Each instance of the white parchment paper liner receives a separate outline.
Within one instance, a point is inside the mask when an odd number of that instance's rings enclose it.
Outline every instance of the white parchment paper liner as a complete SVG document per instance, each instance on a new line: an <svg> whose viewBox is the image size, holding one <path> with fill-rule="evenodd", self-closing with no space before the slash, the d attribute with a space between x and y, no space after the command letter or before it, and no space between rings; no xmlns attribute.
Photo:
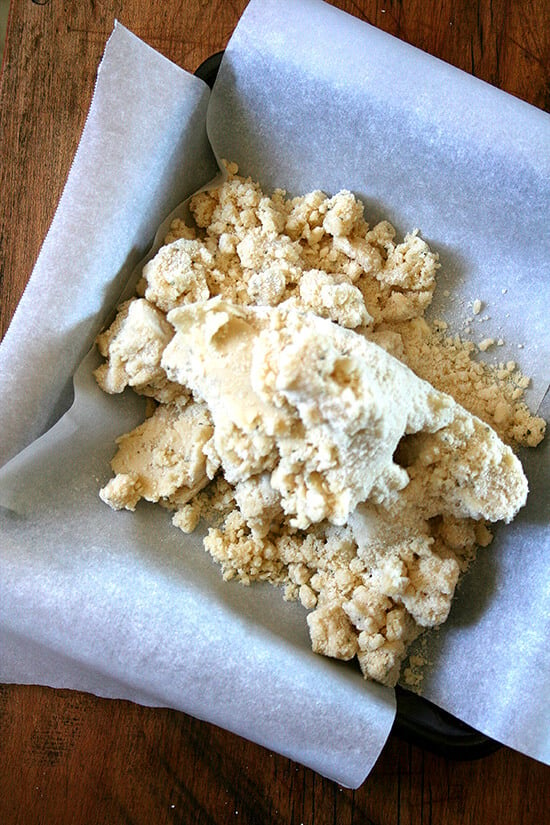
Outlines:
<svg viewBox="0 0 550 825"><path fill-rule="evenodd" d="M0 482L2 513L0 629L0 679L71 687L178 708L219 724L300 761L347 785L358 786L373 764L393 723L393 693L364 682L353 668L316 657L310 651L302 608L284 603L275 588L225 585L195 537L183 538L160 508L142 507L136 514L112 513L97 499L97 488L106 479L114 436L134 425L141 415L140 399L104 397L91 378L92 353L78 370L76 406L51 431L5 466ZM348 187L364 197L368 219L389 217L401 232L417 226L442 256L442 279L453 299L443 309L458 324L470 313L474 297L486 302L488 320L478 319L480 337L503 337L516 358L522 342L521 362L535 378L530 403L539 403L547 383L548 238L547 234L549 117L315 0L307 2L253 0L232 39L208 108L208 130L218 156L235 159L267 188L280 185L292 192ZM107 46L89 118L62 201L26 292L0 351L0 401L4 460L38 436L68 401L64 388L163 217L187 195L214 175L216 168L205 137L207 89L118 26ZM547 449L527 457L526 466L533 492L523 516L485 551L463 584L449 624L431 640L426 693L438 703L493 736L537 758L548 760L548 586Z"/></svg>
<svg viewBox="0 0 550 825"><path fill-rule="evenodd" d="M77 688L103 695L177 708L220 725L297 760L344 784L358 786L373 765L393 723L395 704L391 692L365 683L355 668L343 668L311 654L303 609L283 602L281 593L268 586L248 589L224 585L217 566L205 554L199 534L188 539L172 527L167 513L146 506L132 518L118 518L97 499L98 486L106 479L115 437L143 417L142 400L130 394L112 399L99 391L91 374L95 352L90 353L76 374L74 406L53 428L3 466L0 483L1 525L0 560L0 680ZM31 279L0 352L2 451L6 459L33 440L70 400L66 386L163 218L185 197L214 176L218 169L206 138L207 87L151 50L119 25L107 45L89 116L65 191Z"/></svg>

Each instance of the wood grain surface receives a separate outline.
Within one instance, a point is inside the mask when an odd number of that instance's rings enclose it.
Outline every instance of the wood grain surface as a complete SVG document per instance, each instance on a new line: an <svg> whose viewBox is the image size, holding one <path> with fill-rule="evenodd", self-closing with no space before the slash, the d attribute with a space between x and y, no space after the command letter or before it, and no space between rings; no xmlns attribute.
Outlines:
<svg viewBox="0 0 550 825"><path fill-rule="evenodd" d="M208 825L233 822L359 825L542 825L550 820L550 769L505 748L477 762L454 762L422 750L392 735L368 780L356 791L346 790L299 765L219 729L174 711L143 708L126 702L103 700L81 693L26 686L0 686L0 825L93 825L101 823L194 823ZM80 136L93 91L96 70L115 18L177 64L192 71L209 55L225 46L246 3L242 0L12 0L0 88L0 328L4 334L27 281L52 218ZM336 0L333 4L545 110L550 110L550 6L547 0L401 0Z"/></svg>

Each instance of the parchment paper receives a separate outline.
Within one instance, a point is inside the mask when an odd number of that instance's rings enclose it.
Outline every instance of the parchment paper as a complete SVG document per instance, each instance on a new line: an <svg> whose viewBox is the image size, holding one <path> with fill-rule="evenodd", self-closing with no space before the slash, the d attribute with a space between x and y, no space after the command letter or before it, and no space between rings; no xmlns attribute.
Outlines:
<svg viewBox="0 0 550 825"><path fill-rule="evenodd" d="M70 379L166 213L215 175L217 168L205 137L206 106L209 136L217 156L234 159L268 189L278 185L296 194L315 189L352 189L365 200L367 219L390 218L401 233L417 226L442 257L440 302L435 311L459 327L472 315L471 302L478 297L485 307L472 323L472 337L504 337L498 360L516 359L534 379L529 403L538 405L548 385L548 207L550 129L548 116L316 0L252 1L231 40L210 102L207 88L117 25L106 49L88 121L59 209L22 302L0 350L1 451L5 461L35 439L70 403ZM345 785L358 786L373 765L392 725L394 693L363 681L355 668L312 655L302 607L284 602L275 587L227 585L201 547L200 536L184 537L159 507L141 505L135 514L111 512L96 496L108 476L114 438L141 419L141 401L131 395L111 397L99 392L91 375L97 357L92 350L77 372L75 406L58 424L5 465L0 475L1 526L0 680L77 688L151 704L172 706L214 722L306 764ZM502 530L462 583L449 623L430 639L425 695L490 735L538 759L550 761L548 701L549 661L548 446L523 457L532 489L528 506L513 525Z"/></svg>
<svg viewBox="0 0 550 825"><path fill-rule="evenodd" d="M550 300L550 116L317 0L286 0L282 3L251 3L229 45L208 109L208 132L218 156L237 160L242 170L268 187L281 187L296 195L317 188L333 193L346 187L362 197L370 222L388 217L402 234L416 226L440 256L442 266L432 314L446 319L459 334L469 324L471 340L504 339L504 346L489 350L484 360L516 361L533 380L527 398L532 409L549 418L550 398L546 396L550 374L550 337L548 327ZM496 739L542 760L550 761L550 586L549 439L535 451L520 452L531 488L528 505L512 525L500 528L489 551L483 551L461 585L448 623L430 638L423 690L424 696ZM482 311L474 317L472 303L481 299Z"/></svg>

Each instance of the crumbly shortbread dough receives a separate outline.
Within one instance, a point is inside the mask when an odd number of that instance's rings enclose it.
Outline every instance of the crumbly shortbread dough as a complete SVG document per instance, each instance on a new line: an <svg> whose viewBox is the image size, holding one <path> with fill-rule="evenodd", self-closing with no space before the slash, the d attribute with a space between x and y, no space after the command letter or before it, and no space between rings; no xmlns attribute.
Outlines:
<svg viewBox="0 0 550 825"><path fill-rule="evenodd" d="M203 516L211 525L204 546L221 565L224 579L266 580L284 587L285 599L299 599L306 609L313 650L337 658L357 658L366 677L394 685L409 643L425 629L445 622L459 575L466 569L477 547L491 543L487 522L510 521L525 502L528 483L509 443L537 444L544 435L544 422L530 414L522 399L526 381L513 364L490 368L474 361L474 345L446 336L444 325L428 325L422 316L432 297L439 260L415 230L396 243L394 227L384 221L371 228L364 220L362 204L347 190L330 197L319 190L291 200L280 190L267 197L256 183L239 177L229 163L227 181L216 190L199 193L190 200L195 227L174 220L164 246L145 267L136 298L123 305L112 326L97 339L106 361L95 374L106 392L120 392L128 385L159 403L153 415L131 433L121 437L112 464L115 475L99 493L112 507L133 509L142 497L173 510L173 524L189 533Z"/></svg>
<svg viewBox="0 0 550 825"><path fill-rule="evenodd" d="M165 316L147 301L139 298L122 303L115 320L109 329L99 335L97 339L98 350L109 360L97 369L95 375L100 387L108 393L120 393L128 386L133 387L138 393L152 397L162 402L168 402L188 394L184 388L169 382L161 365L162 353L174 334L174 330L166 320Z"/></svg>
<svg viewBox="0 0 550 825"><path fill-rule="evenodd" d="M344 526L359 503L371 500L388 508L395 505L401 491L431 518L439 514L510 521L526 501L527 485L519 460L489 427L458 406L450 396L441 393L376 344L313 313L292 308L239 307L217 298L170 312L168 318L177 331L163 355L162 365L171 381L189 388L209 409L215 428L210 452L230 483L236 484L269 471L270 484L292 526L303 529L322 521ZM394 453L405 435L408 472L393 460Z"/></svg>
<svg viewBox="0 0 550 825"><path fill-rule="evenodd" d="M208 411L203 405L191 402L183 406L177 403L169 403L158 406L154 413L135 429L117 439L118 450L111 462L115 475L100 492L101 498L115 509L134 509L140 497L152 502L177 498L178 505L183 505L209 482L206 470L206 458L202 449L211 437L213 429ZM128 490L128 501L123 501L124 490Z"/></svg>

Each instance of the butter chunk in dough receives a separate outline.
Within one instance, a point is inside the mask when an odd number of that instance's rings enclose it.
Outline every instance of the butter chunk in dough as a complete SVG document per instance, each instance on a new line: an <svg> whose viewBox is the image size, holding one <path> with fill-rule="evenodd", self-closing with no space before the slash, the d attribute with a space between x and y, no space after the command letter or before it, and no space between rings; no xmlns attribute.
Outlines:
<svg viewBox="0 0 550 825"><path fill-rule="evenodd" d="M101 498L115 509L134 509L140 498L155 502L178 493L178 504L182 506L209 482L203 448L213 433L209 413L202 405L191 403L182 408L177 404L160 405L151 417L132 431L117 439L118 450L111 463L115 476L100 492Z"/></svg>

